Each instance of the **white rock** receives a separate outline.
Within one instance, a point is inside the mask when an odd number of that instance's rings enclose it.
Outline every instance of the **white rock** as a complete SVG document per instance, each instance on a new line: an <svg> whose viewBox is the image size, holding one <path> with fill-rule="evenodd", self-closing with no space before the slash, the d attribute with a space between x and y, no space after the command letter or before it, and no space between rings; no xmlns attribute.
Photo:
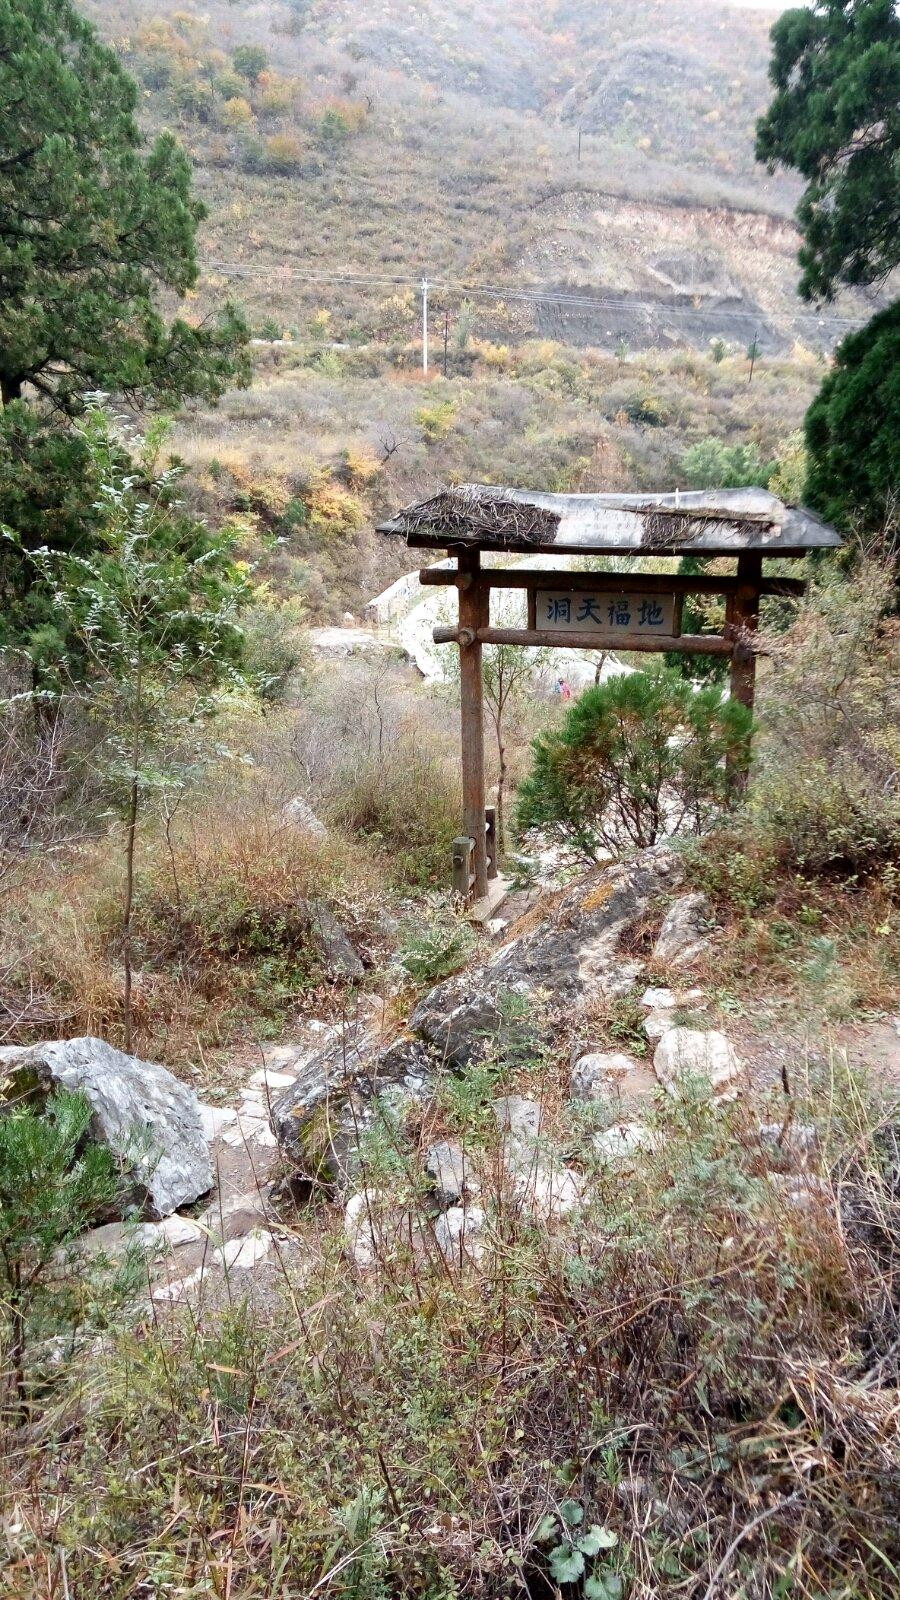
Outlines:
<svg viewBox="0 0 900 1600"><path fill-rule="evenodd" d="M571 1091L573 1097L588 1101L602 1098L610 1080L617 1081L640 1069L639 1063L633 1058L623 1053L589 1052L578 1058L572 1070Z"/></svg>
<svg viewBox="0 0 900 1600"><path fill-rule="evenodd" d="M461 1264L466 1255L474 1261L480 1260L484 1253L486 1220L484 1211L480 1205L472 1204L465 1207L459 1206L452 1207L437 1218L434 1225L435 1238L439 1248L448 1260Z"/></svg>
<svg viewBox="0 0 900 1600"><path fill-rule="evenodd" d="M672 988L664 987L655 987L651 986L646 989L640 999L640 1004L650 1011L659 1010L674 1010L678 1002Z"/></svg>
<svg viewBox="0 0 900 1600"><path fill-rule="evenodd" d="M709 928L712 918L710 903L704 893L694 893L679 897L671 907L664 920L653 951L653 961L662 965L686 966L691 964L703 953L709 942Z"/></svg>
<svg viewBox="0 0 900 1600"><path fill-rule="evenodd" d="M235 1122L237 1115L236 1108L227 1106L223 1107L215 1106L201 1102L198 1107L204 1136L209 1144L213 1142L222 1134L224 1129Z"/></svg>
<svg viewBox="0 0 900 1600"><path fill-rule="evenodd" d="M827 1180L815 1174L805 1172L796 1174L772 1174L772 1181L781 1192L786 1202L796 1209L805 1210L829 1206L834 1203L834 1192Z"/></svg>
<svg viewBox="0 0 900 1600"><path fill-rule="evenodd" d="M714 1093L737 1092L737 1082L741 1074L741 1067L733 1046L723 1033L714 1030L706 1031L677 1027L668 1029L657 1045L654 1057L654 1069L659 1080L671 1095L678 1095L680 1082L687 1077L698 1077L708 1081Z"/></svg>
<svg viewBox="0 0 900 1600"><path fill-rule="evenodd" d="M534 1141L540 1136L543 1119L543 1108L539 1102L516 1094L496 1099L493 1103L493 1110L501 1133Z"/></svg>
<svg viewBox="0 0 900 1600"><path fill-rule="evenodd" d="M530 1169L522 1169L513 1175L513 1188L519 1203L537 1218L549 1222L568 1214L583 1203L582 1180L572 1169L543 1160L535 1160Z"/></svg>
<svg viewBox="0 0 900 1600"><path fill-rule="evenodd" d="M655 1009L647 1014L643 1022L643 1030L649 1042L655 1045L673 1026L674 1011L670 1010Z"/></svg>
<svg viewBox="0 0 900 1600"><path fill-rule="evenodd" d="M616 1162L624 1162L640 1152L658 1148L658 1136L643 1124L636 1122L618 1124L596 1135L593 1142L595 1151L601 1159Z"/></svg>
<svg viewBox="0 0 900 1600"><path fill-rule="evenodd" d="M189 1244L200 1242L206 1238L206 1232L194 1219L180 1216L176 1213L166 1219L158 1225L160 1239L173 1249Z"/></svg>
<svg viewBox="0 0 900 1600"><path fill-rule="evenodd" d="M343 1228L345 1241L356 1265L364 1269L371 1267L403 1246L418 1242L418 1230L411 1227L409 1209L396 1205L390 1196L379 1190L362 1190L351 1195L345 1205Z"/></svg>
<svg viewBox="0 0 900 1600"><path fill-rule="evenodd" d="M267 1089L281 1089L289 1087L296 1081L297 1073L287 1072L266 1066L254 1073L248 1081L247 1088L266 1090Z"/></svg>
<svg viewBox="0 0 900 1600"><path fill-rule="evenodd" d="M271 1185L231 1196L227 1201L217 1200L202 1213L197 1222L204 1237L212 1237L217 1243L241 1237L267 1223L270 1214L271 1196Z"/></svg>
<svg viewBox="0 0 900 1600"><path fill-rule="evenodd" d="M543 1109L540 1103L518 1095L512 1095L495 1100L493 1108L501 1136L501 1160L509 1172L527 1171L535 1164L543 1121Z"/></svg>
<svg viewBox="0 0 900 1600"><path fill-rule="evenodd" d="M112 1261L119 1260L130 1250L135 1249L150 1254L162 1248L161 1224L152 1222L138 1223L130 1222L111 1222L86 1231L69 1244L58 1248L52 1255L53 1266L66 1271L77 1257L101 1255Z"/></svg>
<svg viewBox="0 0 900 1600"><path fill-rule="evenodd" d="M454 1141L441 1141L430 1148L425 1161L425 1170L433 1180L436 1196L444 1205L457 1205L466 1194L476 1191L479 1185L468 1157L460 1144Z"/></svg>
<svg viewBox="0 0 900 1600"><path fill-rule="evenodd" d="M88 1138L109 1148L120 1161L138 1203L158 1219L199 1198L212 1187L214 1175L195 1092L161 1066L121 1052L99 1038L83 1037L20 1047L0 1047L0 1079L9 1077L14 1095L17 1074L49 1091L57 1087L84 1094L92 1109Z"/></svg>
<svg viewBox="0 0 900 1600"><path fill-rule="evenodd" d="M283 813L285 820L300 831L312 837L321 838L327 837L328 829L315 813L306 800L299 796L294 798L285 805Z"/></svg>
<svg viewBox="0 0 900 1600"><path fill-rule="evenodd" d="M273 1246L272 1233L262 1229L255 1229L240 1237L227 1241L213 1252L214 1258L227 1270L248 1270L267 1257Z"/></svg>
<svg viewBox="0 0 900 1600"><path fill-rule="evenodd" d="M182 1299L192 1290L201 1285L208 1267L202 1264L184 1277L162 1283L158 1282L154 1283L151 1288L152 1301L157 1303L163 1301L173 1302Z"/></svg>

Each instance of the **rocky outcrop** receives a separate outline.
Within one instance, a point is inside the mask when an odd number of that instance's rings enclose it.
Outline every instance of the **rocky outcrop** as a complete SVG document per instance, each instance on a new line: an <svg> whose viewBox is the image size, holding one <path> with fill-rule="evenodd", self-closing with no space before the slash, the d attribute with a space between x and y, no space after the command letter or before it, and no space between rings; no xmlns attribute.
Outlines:
<svg viewBox="0 0 900 1600"><path fill-rule="evenodd" d="M656 847L630 862L610 867L599 876L564 893L539 924L506 943L475 975L467 973L436 986L414 1010L409 1024L414 1032L434 1046L447 1066L461 1071L489 1050L514 1048L524 1029L516 1007L504 1003L504 994L526 998L545 993L557 1004L570 1004L586 997L614 999L629 992L641 975L644 963L622 949L622 935L646 914L655 900L680 886L682 871L678 857L667 847Z"/></svg>
<svg viewBox="0 0 900 1600"><path fill-rule="evenodd" d="M8 1098L51 1093L56 1087L84 1094L92 1110L89 1137L110 1149L121 1166L125 1187L122 1205L137 1208L151 1218L163 1218L202 1195L213 1186L213 1170L196 1094L165 1068L119 1051L99 1038L84 1037L24 1047L0 1047L0 1078L9 1080Z"/></svg>
<svg viewBox="0 0 900 1600"><path fill-rule="evenodd" d="M664 967L684 967L693 964L707 950L713 918L710 904L705 894L693 893L678 898L669 910L663 922L653 950L653 961Z"/></svg>
<svg viewBox="0 0 900 1600"><path fill-rule="evenodd" d="M360 1138L374 1127L381 1108L400 1121L411 1106L428 1098L434 1083L434 1061L425 1046L415 1039L402 1039L384 1048L364 1027L346 1029L301 1067L293 1084L272 1104L271 1124L283 1150L300 1173L316 1181L345 1184L358 1168Z"/></svg>

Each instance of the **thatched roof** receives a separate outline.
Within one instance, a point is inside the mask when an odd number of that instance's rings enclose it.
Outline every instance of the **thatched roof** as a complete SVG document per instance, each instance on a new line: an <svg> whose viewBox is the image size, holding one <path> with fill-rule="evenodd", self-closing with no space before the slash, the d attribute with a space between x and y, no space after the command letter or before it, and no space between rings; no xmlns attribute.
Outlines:
<svg viewBox="0 0 900 1600"><path fill-rule="evenodd" d="M659 494L548 494L482 485L466 485L443 491L424 502L406 508L378 527L381 533L405 538L409 545L422 548L468 546L486 550L515 550L526 552L733 555L745 550L773 556L801 555L812 549L839 547L842 542L836 531L807 509L788 507L766 490L751 488Z"/></svg>

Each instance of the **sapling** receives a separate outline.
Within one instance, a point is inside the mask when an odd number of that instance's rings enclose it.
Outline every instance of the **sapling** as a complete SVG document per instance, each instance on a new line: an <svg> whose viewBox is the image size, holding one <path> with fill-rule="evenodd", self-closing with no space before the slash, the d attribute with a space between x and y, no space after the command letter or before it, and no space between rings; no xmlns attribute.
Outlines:
<svg viewBox="0 0 900 1600"><path fill-rule="evenodd" d="M52 590L70 652L78 654L82 692L98 733L90 758L124 801L125 824L123 908L124 1038L126 1051L131 1048L133 1031L133 959L132 936L136 854L143 801L150 791L173 782L178 764L175 751L215 708L218 689L244 684L239 672L242 642L237 613L250 595L246 575L232 557L233 533L214 534L182 511L175 493L181 469L157 465L166 425L156 424L142 441L129 441L137 451L131 472L121 471L121 446L104 411L95 408L80 426L96 468L100 526L94 547L85 554L38 550L34 559ZM60 679L65 682L67 661L60 662Z"/></svg>

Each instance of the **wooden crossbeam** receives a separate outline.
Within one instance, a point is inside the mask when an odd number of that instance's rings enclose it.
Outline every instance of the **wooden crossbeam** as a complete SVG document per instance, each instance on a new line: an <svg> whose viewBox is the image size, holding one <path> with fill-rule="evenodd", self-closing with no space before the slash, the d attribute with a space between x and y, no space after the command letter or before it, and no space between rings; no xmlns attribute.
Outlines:
<svg viewBox="0 0 900 1600"><path fill-rule="evenodd" d="M474 645L494 644L499 645L543 646L625 652L663 652L672 651L693 654L726 655L741 661L745 647L739 639L731 639L718 635L694 635L635 637L617 641L607 633L568 630L497 628L487 626L467 627L440 626L433 629L433 639L436 644L459 644L465 653Z"/></svg>
<svg viewBox="0 0 900 1600"><path fill-rule="evenodd" d="M585 591L608 593L626 592L630 589L653 593L678 594L743 595L750 591L765 596L802 596L806 590L805 580L786 578L764 578L750 585L745 577L731 575L719 577L707 575L651 574L632 572L577 572L487 568L479 572L479 585L489 588L502 588ZM472 584L472 575L448 569L425 568L419 572L422 585L455 587L463 591Z"/></svg>

